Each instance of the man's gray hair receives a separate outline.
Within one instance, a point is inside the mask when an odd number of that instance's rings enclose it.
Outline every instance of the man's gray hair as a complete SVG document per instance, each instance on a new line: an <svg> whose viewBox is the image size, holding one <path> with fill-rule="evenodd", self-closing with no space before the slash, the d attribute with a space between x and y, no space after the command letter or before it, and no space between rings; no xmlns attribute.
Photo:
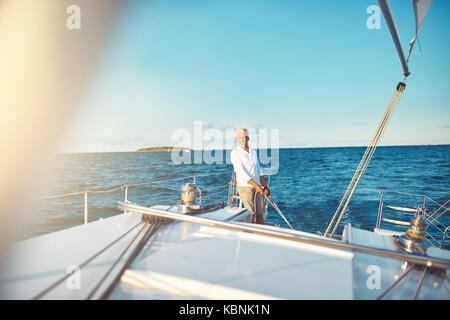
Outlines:
<svg viewBox="0 0 450 320"><path fill-rule="evenodd" d="M245 133L245 136L248 136L248 130L245 128L241 128L237 130L236 135L237 137L238 135L238 134L242 132L243 133Z"/></svg>

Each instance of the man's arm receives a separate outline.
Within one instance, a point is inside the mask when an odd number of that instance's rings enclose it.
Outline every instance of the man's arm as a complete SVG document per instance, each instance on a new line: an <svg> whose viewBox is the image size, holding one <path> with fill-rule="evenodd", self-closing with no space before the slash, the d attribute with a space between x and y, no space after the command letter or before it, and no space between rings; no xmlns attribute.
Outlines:
<svg viewBox="0 0 450 320"><path fill-rule="evenodd" d="M257 171L258 172L261 186L264 187L264 194L267 196L269 196L270 192L265 180L259 161L259 158L257 161L256 168L255 168ZM262 194L262 191L261 192Z"/></svg>
<svg viewBox="0 0 450 320"><path fill-rule="evenodd" d="M266 183L265 179L263 175L261 175L260 178L261 185L264 187L264 192L266 196L269 196L270 195L270 191Z"/></svg>
<svg viewBox="0 0 450 320"><path fill-rule="evenodd" d="M263 190L261 186L252 179L251 179L246 183L248 183L255 187L256 191L262 194L263 192Z"/></svg>
<svg viewBox="0 0 450 320"><path fill-rule="evenodd" d="M264 188L268 189L268 187L266 183L265 178L262 174L260 177L260 180L261 184Z"/></svg>
<svg viewBox="0 0 450 320"><path fill-rule="evenodd" d="M264 188L264 192L266 196L269 196L270 194L269 188L268 187L265 181L265 180L264 176L260 176L260 180L261 186L252 179L249 180L248 183L255 187L256 191L262 194L263 192L262 185Z"/></svg>

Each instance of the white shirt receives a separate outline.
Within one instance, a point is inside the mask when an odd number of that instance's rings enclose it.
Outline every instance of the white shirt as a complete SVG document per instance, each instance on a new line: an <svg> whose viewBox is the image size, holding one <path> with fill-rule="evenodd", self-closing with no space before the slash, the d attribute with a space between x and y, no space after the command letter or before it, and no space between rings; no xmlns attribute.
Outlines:
<svg viewBox="0 0 450 320"><path fill-rule="evenodd" d="M234 171L236 172L236 178L237 186L242 186L253 187L251 184L247 183L251 178L260 185L261 170L256 151L249 147L249 152L237 145L232 151L230 155L230 158L234 167Z"/></svg>

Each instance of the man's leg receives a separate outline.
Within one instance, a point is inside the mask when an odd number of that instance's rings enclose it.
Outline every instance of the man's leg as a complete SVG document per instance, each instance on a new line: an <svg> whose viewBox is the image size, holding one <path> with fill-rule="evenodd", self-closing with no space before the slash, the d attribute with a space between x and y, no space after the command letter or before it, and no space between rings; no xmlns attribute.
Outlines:
<svg viewBox="0 0 450 320"><path fill-rule="evenodd" d="M255 205L255 196L254 194L256 193L255 188L249 187L238 187L239 198L241 199L244 206L246 208L251 212L251 222L254 223L255 216L257 212L257 209Z"/></svg>
<svg viewBox="0 0 450 320"><path fill-rule="evenodd" d="M255 202L254 200L256 211L256 224L264 224L264 200L263 195L257 192L255 192Z"/></svg>

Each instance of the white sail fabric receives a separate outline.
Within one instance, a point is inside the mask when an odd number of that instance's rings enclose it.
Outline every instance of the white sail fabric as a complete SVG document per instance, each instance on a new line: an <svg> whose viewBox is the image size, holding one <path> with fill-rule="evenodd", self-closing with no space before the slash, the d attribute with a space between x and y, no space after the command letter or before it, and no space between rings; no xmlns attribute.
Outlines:
<svg viewBox="0 0 450 320"><path fill-rule="evenodd" d="M413 39L411 40L407 59L405 59L399 35L397 29L388 0L378 0L379 5L383 13L384 17L389 29L398 53L401 62L405 77L406 77L410 74L407 63L409 60L412 49L415 42L421 29L424 20L430 8L432 0L412 0L415 13L416 27L416 33Z"/></svg>
<svg viewBox="0 0 450 320"><path fill-rule="evenodd" d="M433 0L412 0L414 8L415 13L416 27L416 33L413 39L410 41L409 48L408 56L406 62L408 62L411 54L412 49L420 31L422 27L423 22L430 8L432 1Z"/></svg>
<svg viewBox="0 0 450 320"><path fill-rule="evenodd" d="M405 77L406 77L410 74L405 58L401 44L400 38L398 32L392 13L388 0L378 0L379 5L389 29L396 48L401 62Z"/></svg>

